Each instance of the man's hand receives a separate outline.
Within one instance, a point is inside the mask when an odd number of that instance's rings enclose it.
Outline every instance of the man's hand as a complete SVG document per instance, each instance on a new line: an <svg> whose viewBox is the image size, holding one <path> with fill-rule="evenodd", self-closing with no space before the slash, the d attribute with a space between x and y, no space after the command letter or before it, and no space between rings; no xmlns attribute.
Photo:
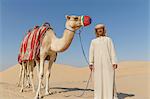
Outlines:
<svg viewBox="0 0 150 99"><path fill-rule="evenodd" d="M116 69L117 69L118 65L117 64L113 64L113 68Z"/></svg>
<svg viewBox="0 0 150 99"><path fill-rule="evenodd" d="M90 70L93 71L94 69L94 65L89 65Z"/></svg>

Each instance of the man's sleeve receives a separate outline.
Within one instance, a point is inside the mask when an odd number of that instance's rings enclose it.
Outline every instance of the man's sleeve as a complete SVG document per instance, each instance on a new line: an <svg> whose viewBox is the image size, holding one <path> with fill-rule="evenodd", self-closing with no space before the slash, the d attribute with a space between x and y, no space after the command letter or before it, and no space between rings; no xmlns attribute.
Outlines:
<svg viewBox="0 0 150 99"><path fill-rule="evenodd" d="M92 65L94 64L94 52L93 41L91 41L89 52L89 64Z"/></svg>
<svg viewBox="0 0 150 99"><path fill-rule="evenodd" d="M115 49L112 39L110 39L110 45L109 43L110 47L109 45L110 49L110 56L112 64L117 64L118 61L117 60L116 52Z"/></svg>

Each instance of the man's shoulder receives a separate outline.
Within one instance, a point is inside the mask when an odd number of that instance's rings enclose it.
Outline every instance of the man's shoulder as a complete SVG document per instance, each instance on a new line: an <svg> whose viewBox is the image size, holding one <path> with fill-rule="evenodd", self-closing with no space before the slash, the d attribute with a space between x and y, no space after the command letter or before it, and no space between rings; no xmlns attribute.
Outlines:
<svg viewBox="0 0 150 99"><path fill-rule="evenodd" d="M98 39L99 38L95 38L90 42L94 42L93 43L97 41Z"/></svg>
<svg viewBox="0 0 150 99"><path fill-rule="evenodd" d="M111 37L106 36L108 37L105 38L111 41L112 40Z"/></svg>
<svg viewBox="0 0 150 99"><path fill-rule="evenodd" d="M92 39L91 43L92 41L92 43L100 41L99 40L99 38L95 38L93 39ZM110 42L112 40L111 37L106 36L105 39L109 40Z"/></svg>
<svg viewBox="0 0 150 99"><path fill-rule="evenodd" d="M111 39L111 37L106 36L107 39Z"/></svg>

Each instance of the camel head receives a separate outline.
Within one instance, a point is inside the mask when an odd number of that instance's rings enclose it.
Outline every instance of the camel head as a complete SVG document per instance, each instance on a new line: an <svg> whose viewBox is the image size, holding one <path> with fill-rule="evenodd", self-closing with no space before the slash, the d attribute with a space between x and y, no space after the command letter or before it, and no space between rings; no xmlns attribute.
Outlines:
<svg viewBox="0 0 150 99"><path fill-rule="evenodd" d="M81 27L84 26L88 26L91 22L91 18L88 16L72 16L74 15L70 16L66 15L66 29L64 31L63 37L61 38L53 37L55 38L51 40L53 40L51 44L51 50L55 52L63 52L68 49L72 41L76 30L77 30Z"/></svg>
<svg viewBox="0 0 150 99"><path fill-rule="evenodd" d="M75 15L70 16L66 15L66 28L69 29L73 30L74 31L78 30L82 25L81 20L81 16L73 16Z"/></svg>

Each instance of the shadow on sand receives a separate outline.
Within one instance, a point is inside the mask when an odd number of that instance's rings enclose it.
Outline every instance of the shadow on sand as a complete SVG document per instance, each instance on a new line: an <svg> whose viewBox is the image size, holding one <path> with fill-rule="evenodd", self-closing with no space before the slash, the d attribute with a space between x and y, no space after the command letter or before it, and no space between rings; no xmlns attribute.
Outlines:
<svg viewBox="0 0 150 99"><path fill-rule="evenodd" d="M75 88L70 88L58 87L53 87L49 89L56 89L60 90L58 89L62 90L57 93L60 93L65 92L78 91L95 91L92 89L87 89Z"/></svg>
<svg viewBox="0 0 150 99"><path fill-rule="evenodd" d="M62 93L76 91L83 91L90 92L94 92L94 90L93 89L89 89L75 88L71 88L57 87L53 87L49 89L56 89L61 91L56 91L51 93L53 94ZM136 95L132 94L122 93L117 93L118 99L124 99L128 97L132 97Z"/></svg>
<svg viewBox="0 0 150 99"><path fill-rule="evenodd" d="M132 94L122 93L117 93L118 99L124 99L128 97L132 97L136 95Z"/></svg>

